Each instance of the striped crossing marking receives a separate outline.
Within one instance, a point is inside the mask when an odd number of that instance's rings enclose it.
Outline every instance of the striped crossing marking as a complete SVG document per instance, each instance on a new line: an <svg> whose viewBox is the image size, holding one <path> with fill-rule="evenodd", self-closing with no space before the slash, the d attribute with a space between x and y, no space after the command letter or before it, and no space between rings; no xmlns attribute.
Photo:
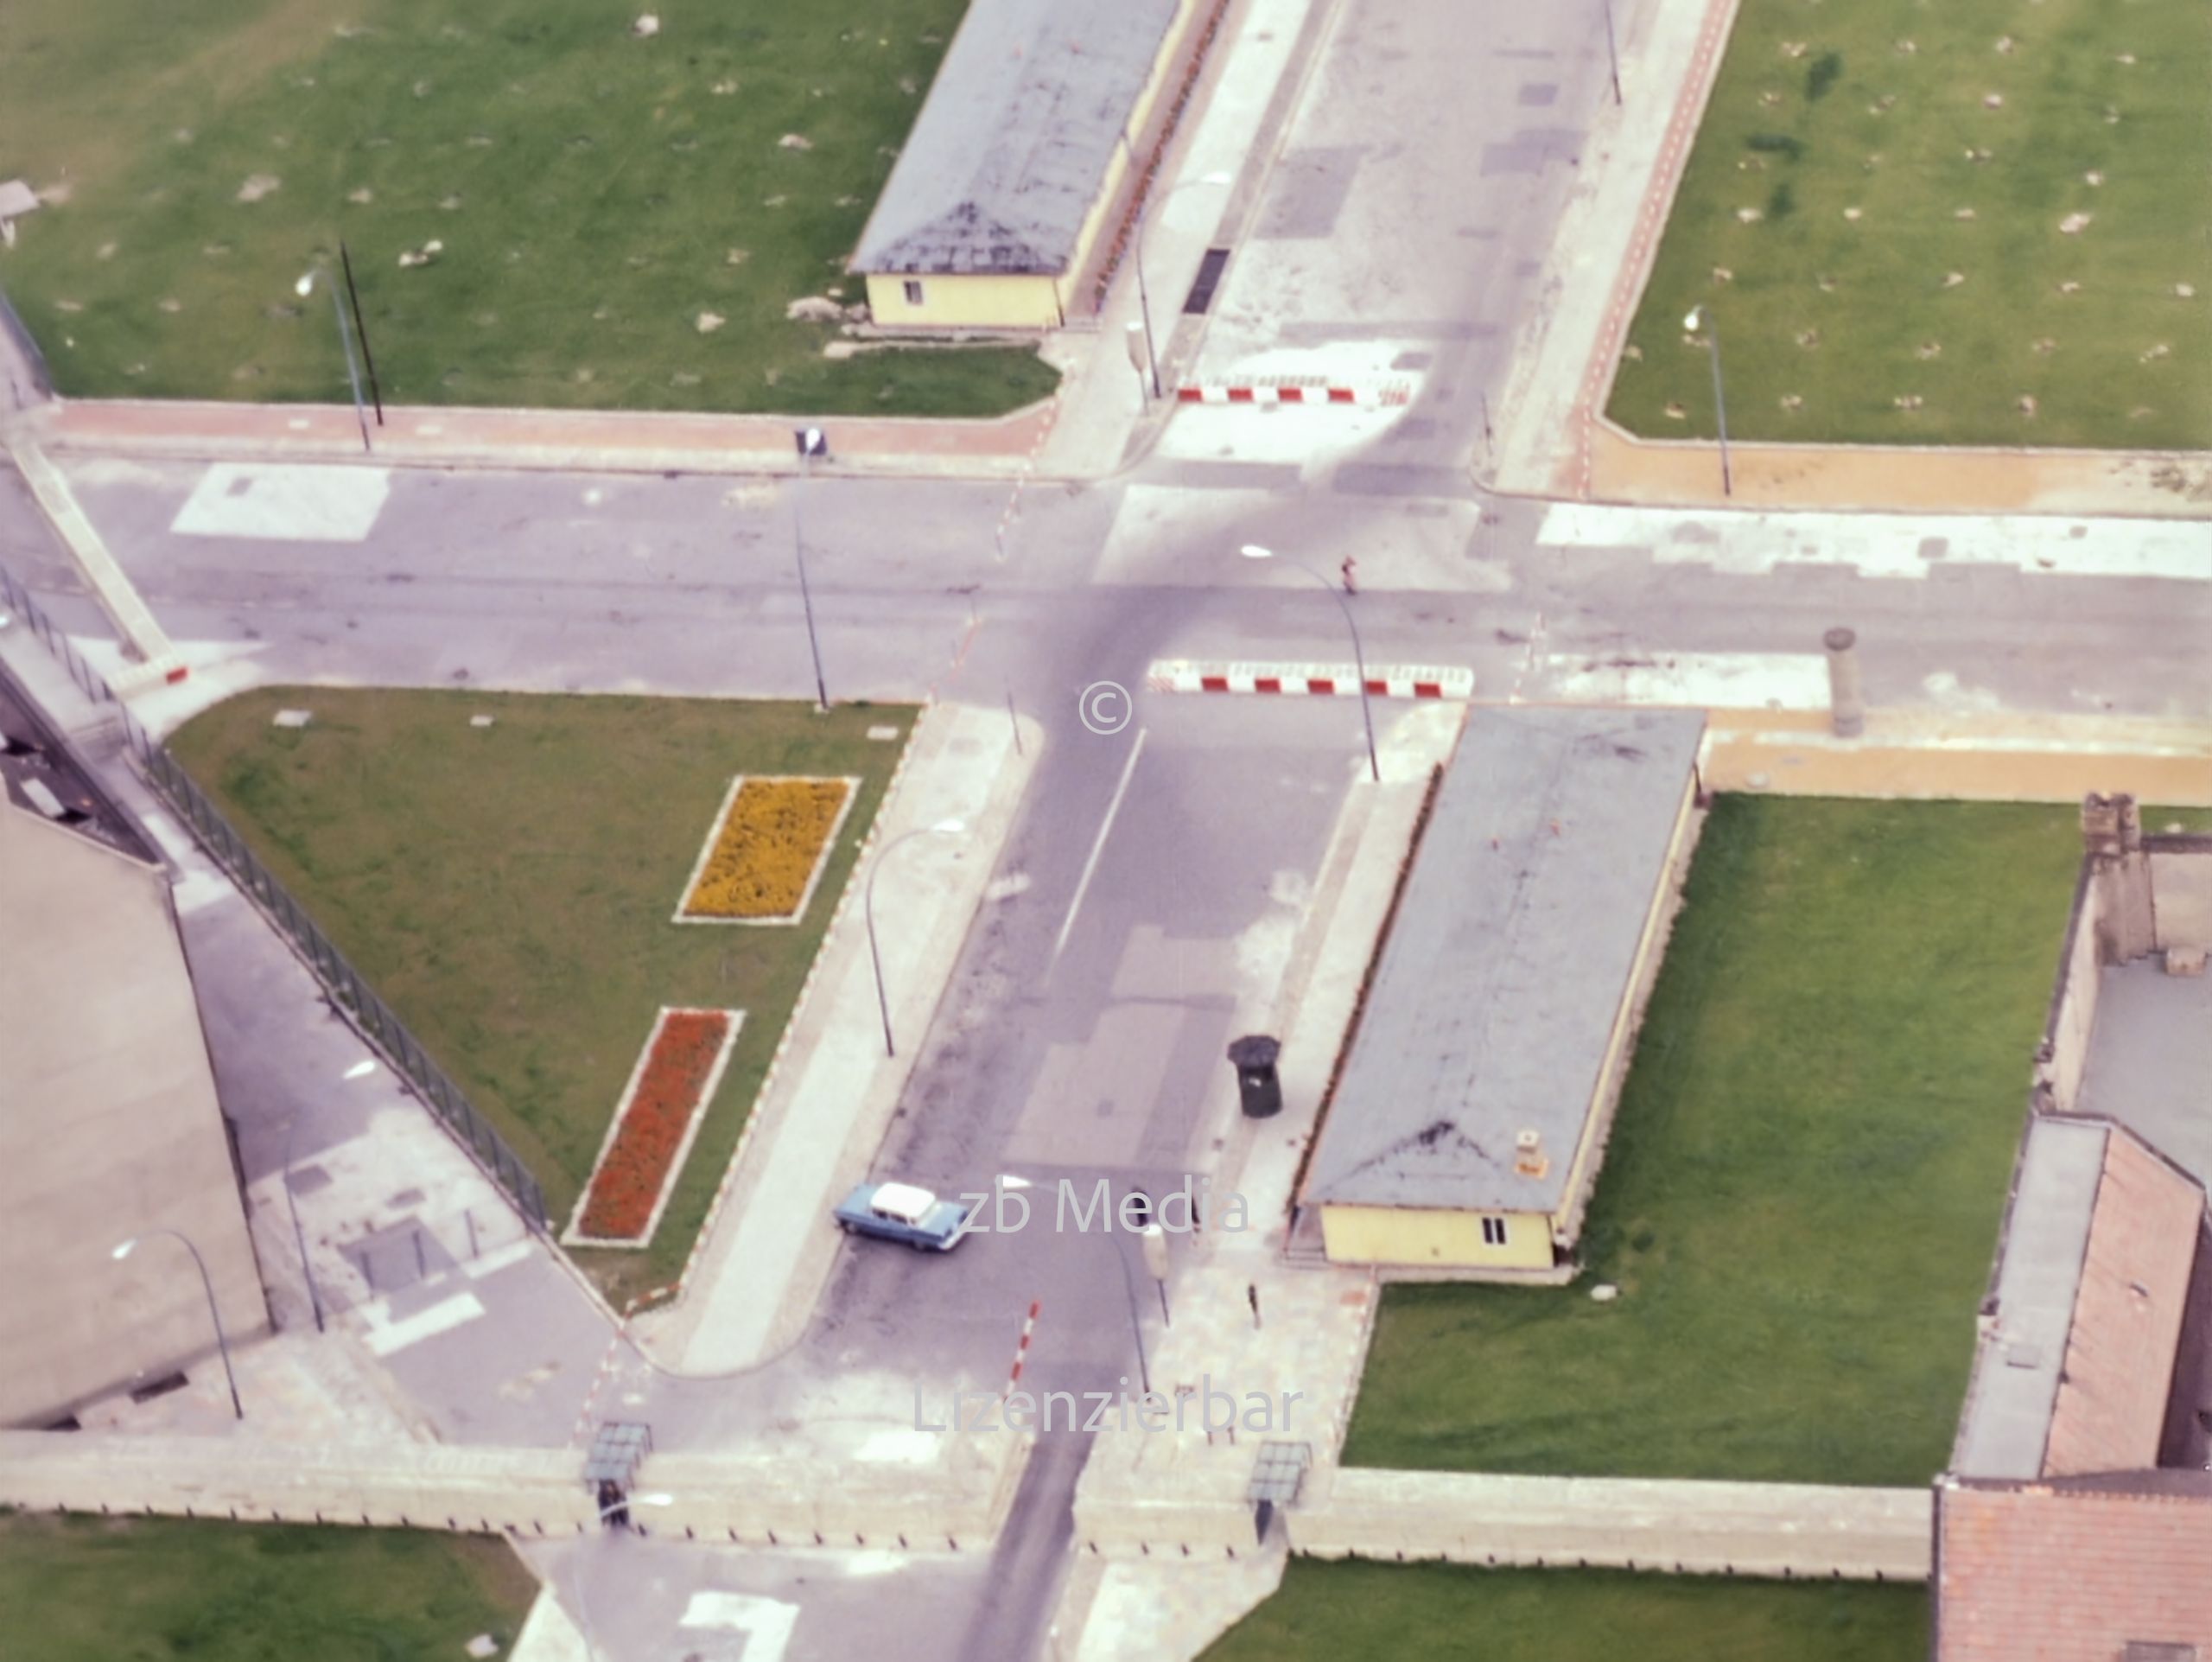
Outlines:
<svg viewBox="0 0 2212 1662"><path fill-rule="evenodd" d="M1147 672L1147 685L1152 691L1167 692L1222 692L1306 696L1356 696L1362 691L1359 670L1353 665L1250 663L1198 660L1154 660ZM1370 666L1366 672L1365 691L1371 697L1465 699L1472 696L1472 670L1461 666Z"/></svg>

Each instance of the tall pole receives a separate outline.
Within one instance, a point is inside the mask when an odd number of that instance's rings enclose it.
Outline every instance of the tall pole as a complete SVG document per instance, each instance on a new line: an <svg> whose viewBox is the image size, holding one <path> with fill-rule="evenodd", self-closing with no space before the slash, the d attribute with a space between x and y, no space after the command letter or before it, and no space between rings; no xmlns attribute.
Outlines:
<svg viewBox="0 0 2212 1662"><path fill-rule="evenodd" d="M899 844L915 833L908 832L888 845L871 866L864 890L864 916L878 999L887 1057L895 1057L895 1049L885 982L873 912L873 895L875 879L883 862Z"/></svg>
<svg viewBox="0 0 2212 1662"><path fill-rule="evenodd" d="M235 1417L242 1422L244 1415L227 1341L209 1275L201 1255L188 1238L175 1229L157 1228L146 1232L169 1236L183 1244L199 1271L225 1369ZM132 1237L117 1248L112 1255L118 1260L129 1255L145 1236Z"/></svg>
<svg viewBox="0 0 2212 1662"><path fill-rule="evenodd" d="M1138 1300L1129 1268L1128 1252L1119 1245L1119 1232L1109 1231L1116 1242L1114 1249L1122 1268L1139 1360L1141 1390L1147 1397L1150 1395L1148 1365L1143 1342Z"/></svg>
<svg viewBox="0 0 2212 1662"><path fill-rule="evenodd" d="M1134 233L1134 256L1151 396L1157 399L1162 393L1143 258L1144 232L1149 204L1148 198L1141 195ZM1135 181L1138 165L1126 127L1120 134L1131 178ZM1142 181L1137 181L1133 188L1142 193Z"/></svg>
<svg viewBox="0 0 2212 1662"><path fill-rule="evenodd" d="M1603 0L1604 16L1613 95L1617 106L1620 105L1623 102L1611 0Z"/></svg>
<svg viewBox="0 0 2212 1662"><path fill-rule="evenodd" d="M792 513L795 556L817 691L817 708L825 712L829 706L804 557L801 502L810 478L810 456L802 434L800 487L793 494Z"/></svg>
<svg viewBox="0 0 2212 1662"><path fill-rule="evenodd" d="M372 453L372 449L351 328L346 316L345 301L334 283L328 282L326 271L326 285L331 291L352 391L365 452Z"/></svg>
<svg viewBox="0 0 2212 1662"><path fill-rule="evenodd" d="M342 239L340 245L342 269L351 304L355 329L359 340L362 355L376 411L378 426L381 427L384 423L380 390L350 264L350 255Z"/></svg>
<svg viewBox="0 0 2212 1662"><path fill-rule="evenodd" d="M296 1109L288 1128L282 1175L288 1207L318 1334L326 1331L324 1313L306 1244L291 1180L295 1139L304 1110Z"/></svg>
<svg viewBox="0 0 2212 1662"><path fill-rule="evenodd" d="M1708 341L1712 365L1720 457L1723 474L1724 497L1732 496L1732 481L1726 414L1724 385L1716 321L1707 316Z"/></svg>
<svg viewBox="0 0 2212 1662"><path fill-rule="evenodd" d="M1293 559L1291 563L1329 592L1344 617L1354 648L1366 743L1372 781L1379 783L1379 767L1371 716L1371 705L1364 665L1363 647L1352 612L1338 585L1331 583L1325 576L1303 563Z"/></svg>
<svg viewBox="0 0 2212 1662"><path fill-rule="evenodd" d="M864 887L864 916L887 1057L895 1055L893 1035L873 909L874 888L877 874L899 846L913 837L930 834L957 835L967 830L964 822L950 818L928 826L914 827L890 841L871 864Z"/></svg>

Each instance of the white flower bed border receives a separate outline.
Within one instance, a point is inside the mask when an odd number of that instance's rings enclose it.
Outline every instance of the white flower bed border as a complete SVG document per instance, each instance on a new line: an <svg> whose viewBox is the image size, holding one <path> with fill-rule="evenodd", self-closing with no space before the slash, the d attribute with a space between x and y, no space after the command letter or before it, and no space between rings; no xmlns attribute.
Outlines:
<svg viewBox="0 0 2212 1662"><path fill-rule="evenodd" d="M712 822L671 921L682 925L768 927L795 927L802 922L864 781L858 776L791 775L740 775L734 776ZM839 782L846 786L845 795L834 820L823 839L808 882L794 910L787 915L761 918L721 917L694 914L688 909L729 818L740 790L748 780L766 784L789 782Z"/></svg>
<svg viewBox="0 0 2212 1662"><path fill-rule="evenodd" d="M641 1049L594 1162L591 1175L578 1196L569 1224L560 1238L563 1245L642 1251L651 1245L695 1142L707 1108L715 1095L745 1019L745 1011L692 1007L662 1007ZM635 1100L646 1067L671 1016L703 1015L726 1016L728 1022L722 1042L692 1110L683 1137L664 1178L661 1190L642 1233L635 1239L598 1238L583 1233L582 1221L594 1184Z"/></svg>

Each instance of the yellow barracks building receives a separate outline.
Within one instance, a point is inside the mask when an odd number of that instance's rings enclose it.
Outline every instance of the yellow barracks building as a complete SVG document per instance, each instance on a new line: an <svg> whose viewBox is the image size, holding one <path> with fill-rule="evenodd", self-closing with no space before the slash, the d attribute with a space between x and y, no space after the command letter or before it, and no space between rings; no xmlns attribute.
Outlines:
<svg viewBox="0 0 2212 1662"><path fill-rule="evenodd" d="M1698 711L1478 707L1471 712L1435 799L1301 1188L1293 1238L1319 1236L1328 1260L1466 1278L1551 1277L1570 1260L1602 1156L1644 998L1655 975L1699 824L1697 767L1705 722Z"/></svg>
<svg viewBox="0 0 2212 1662"><path fill-rule="evenodd" d="M1141 153L1145 136L1199 31L1193 26L1217 10L1221 0L973 0L848 267L865 278L873 322L893 329L1057 328L1078 305L1077 293L1128 174L1131 143Z"/></svg>

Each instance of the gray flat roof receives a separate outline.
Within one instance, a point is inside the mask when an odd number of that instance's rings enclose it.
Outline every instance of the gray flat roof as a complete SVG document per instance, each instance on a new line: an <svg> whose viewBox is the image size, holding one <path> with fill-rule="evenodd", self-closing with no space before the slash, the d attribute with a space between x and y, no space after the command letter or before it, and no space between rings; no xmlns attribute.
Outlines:
<svg viewBox="0 0 2212 1662"><path fill-rule="evenodd" d="M2098 1002L2076 1111L2117 1120L2208 1188L2212 1189L2212 1100L2208 1100L2205 1081L2212 1077L2212 977L2169 977L2156 955L2123 965L2099 968Z"/></svg>
<svg viewBox="0 0 2212 1662"><path fill-rule="evenodd" d="M1481 1210L1554 1211L1559 1207L1672 839L1705 724L1697 711L1502 709L1473 710L1437 798L1313 1162L1306 1199L1343 1204ZM1541 1179L1516 1173L1516 1134L1537 1131L1550 1164Z"/></svg>
<svg viewBox="0 0 2212 1662"><path fill-rule="evenodd" d="M1978 1345L1955 1461L1959 1474L1979 1478L2034 1478L2042 1471L2104 1162L2107 1129L2101 1123L2037 1117L2029 1125L1998 1276L1996 1326Z"/></svg>
<svg viewBox="0 0 2212 1662"><path fill-rule="evenodd" d="M1177 0L973 0L861 237L849 267L861 273L1061 273L1071 265L1081 226L1096 200L1121 136L1178 10Z"/></svg>

